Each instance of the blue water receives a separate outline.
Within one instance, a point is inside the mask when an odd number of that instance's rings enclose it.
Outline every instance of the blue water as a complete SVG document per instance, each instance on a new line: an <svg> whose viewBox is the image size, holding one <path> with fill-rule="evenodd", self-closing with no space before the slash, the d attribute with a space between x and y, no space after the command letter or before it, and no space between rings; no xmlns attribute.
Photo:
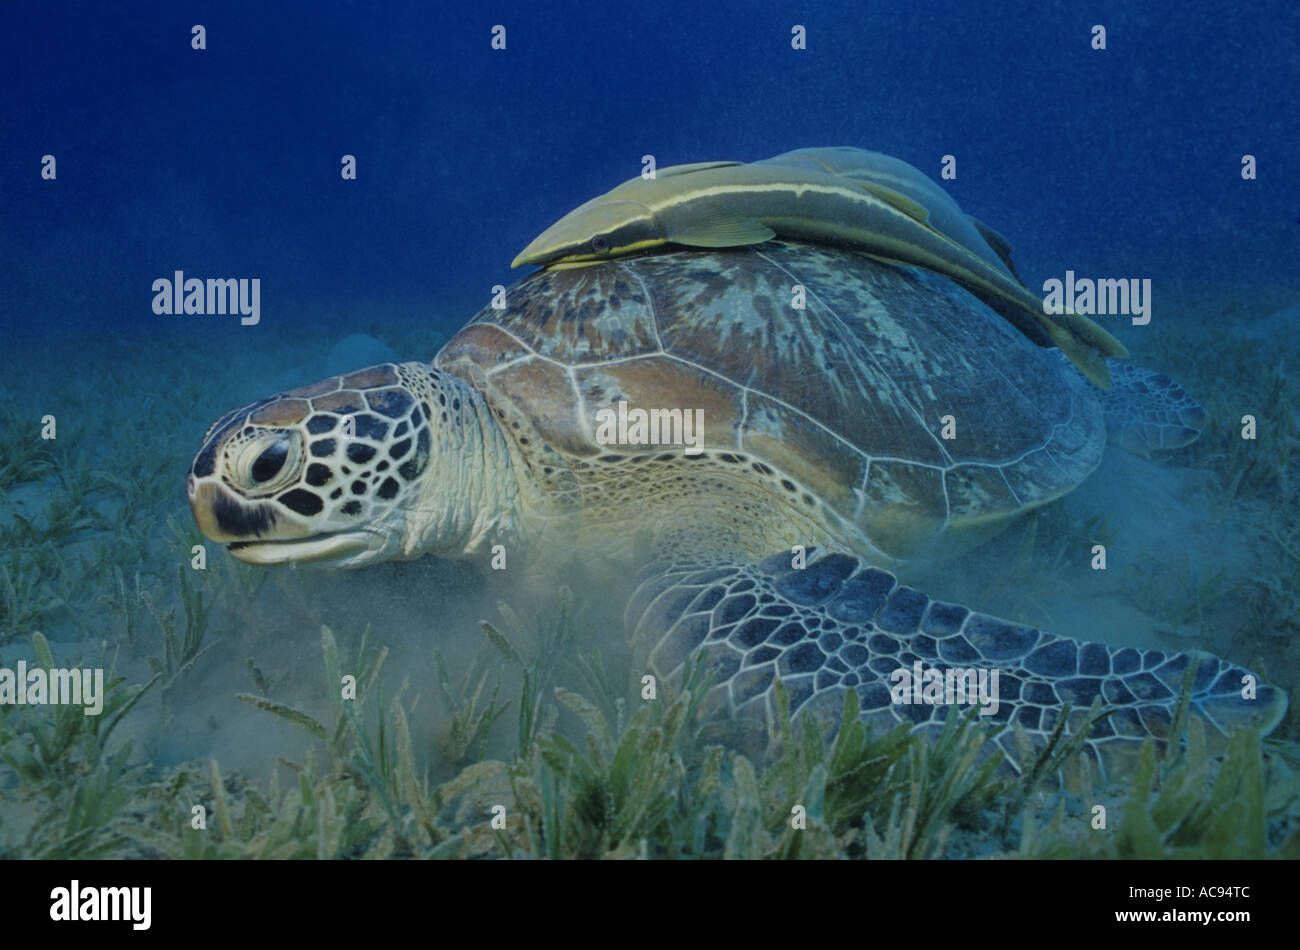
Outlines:
<svg viewBox="0 0 1300 950"><path fill-rule="evenodd" d="M45 3L22 0L0 8L0 317L10 332L47 333L159 322L150 308L152 280L172 274L260 276L266 321L308 324L310 308L337 301L454 326L482 303L492 284L511 281L508 262L531 237L570 208L639 172L642 154L653 154L660 165L709 159L754 160L796 147L847 144L896 154L937 178L941 155L956 155L958 178L945 184L962 207L1010 236L1029 284L1065 271L1243 283L1297 280L1300 194L1300 8L1291 0L1264 0L1241 12L1226 4L1009 2L991 12L970 3L820 3L804 12L780 3L645 4L499 3L489 8L420 3ZM1244 153L1257 156L1258 179L1243 182L1239 164ZM343 154L357 156L358 180L339 177ZM807 26L807 50L791 50L791 26ZM207 27L207 50L190 49L190 27ZM1106 25L1107 50L1090 49L1090 28ZM44 154L56 156L58 181L40 179ZM506 26L507 50L492 51L490 29Z"/></svg>

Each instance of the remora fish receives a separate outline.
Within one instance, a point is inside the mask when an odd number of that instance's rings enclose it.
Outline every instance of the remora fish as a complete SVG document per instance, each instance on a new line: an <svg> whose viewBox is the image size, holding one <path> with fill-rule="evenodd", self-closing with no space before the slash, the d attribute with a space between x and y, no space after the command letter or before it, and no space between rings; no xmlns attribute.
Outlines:
<svg viewBox="0 0 1300 950"><path fill-rule="evenodd" d="M512 265L573 266L632 254L672 243L692 247L727 247L757 244L777 237L850 247L886 261L933 270L1031 317L1034 325L1092 381L1108 390L1110 377L1102 358L1128 355L1123 346L1101 327L1079 314L1045 314L1042 300L1023 286L1005 261L1010 248L1004 238L965 215L943 190L906 162L872 151L850 148L801 149L755 163L707 162L663 168L654 179L635 178L578 207L539 235L513 260Z"/></svg>

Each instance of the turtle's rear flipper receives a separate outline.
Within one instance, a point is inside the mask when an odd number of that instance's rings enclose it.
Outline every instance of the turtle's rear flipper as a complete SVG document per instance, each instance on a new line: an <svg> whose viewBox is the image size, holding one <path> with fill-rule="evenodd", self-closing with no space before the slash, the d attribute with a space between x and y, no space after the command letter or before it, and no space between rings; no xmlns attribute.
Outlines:
<svg viewBox="0 0 1300 950"><path fill-rule="evenodd" d="M651 670L674 681L689 656L702 649L716 671L710 698L735 714L774 718L773 679L779 675L789 693L792 713L813 709L826 719L837 720L847 687L857 688L863 718L879 725L910 723L921 729L941 729L952 702L978 702L995 728L1013 721L1040 744L1049 736L1065 703L1072 704L1069 727L1075 728L1097 695L1114 712L1096 725L1082 748L1110 769L1137 751L1147 737L1166 740L1175 716L1179 690L1189 664L1197 660L1188 713L1203 720L1212 749L1239 727L1267 734L1280 722L1287 705L1284 694L1230 663L1206 654L1167 653L1076 641L937 601L898 583L893 575L842 553L821 556L794 570L788 553L755 564L681 567L660 571L643 581L629 602L626 619L631 637L648 647ZM1012 769L1020 762L1014 730L1004 727L996 740ZM943 674L939 704L925 701L935 670ZM921 689L892 675L896 670L922 674Z"/></svg>
<svg viewBox="0 0 1300 950"><path fill-rule="evenodd" d="M1113 388L1101 396L1109 443L1141 456L1185 446L1198 438L1208 422L1208 414L1179 384L1163 374L1124 361L1108 360Z"/></svg>

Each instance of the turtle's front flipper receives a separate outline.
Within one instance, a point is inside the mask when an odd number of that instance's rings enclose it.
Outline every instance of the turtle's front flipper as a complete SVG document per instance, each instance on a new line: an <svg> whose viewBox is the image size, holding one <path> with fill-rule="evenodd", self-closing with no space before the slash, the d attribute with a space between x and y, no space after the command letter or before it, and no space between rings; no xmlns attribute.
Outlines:
<svg viewBox="0 0 1300 950"><path fill-rule="evenodd" d="M858 690L863 718L889 727L901 721L938 729L947 717L946 705L915 701L927 694L891 676L896 670L927 671L954 671L953 682L968 685L979 703L980 670L987 689L986 720L999 725L1014 720L1032 737L1043 739L1052 729L1065 702L1073 705L1070 727L1077 725L1098 693L1115 712L1099 722L1084 746L1106 766L1135 751L1148 735L1164 740L1171 726L1184 673L1191 661L1198 660L1189 712L1205 721L1209 737L1224 737L1239 726L1269 733L1285 713L1286 699L1280 689L1258 684L1251 699L1242 696L1258 678L1209 654L1166 653L1075 641L934 600L897 583L895 576L843 554L822 555L796 571L788 553L755 564L673 568L655 573L640 585L626 608L629 633L647 646L652 670L672 680L692 653L703 649L717 669L713 696L736 715L773 716L773 678L779 674L789 693L792 712L815 709L828 718L837 718L848 686ZM997 739L1014 767L1017 749L1013 731L1005 728ZM948 692L941 701L960 698Z"/></svg>

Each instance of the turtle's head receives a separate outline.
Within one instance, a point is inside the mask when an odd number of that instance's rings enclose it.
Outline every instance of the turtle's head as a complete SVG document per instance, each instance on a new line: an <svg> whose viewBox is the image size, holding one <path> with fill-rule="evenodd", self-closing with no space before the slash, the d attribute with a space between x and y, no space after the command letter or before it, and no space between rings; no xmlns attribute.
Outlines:
<svg viewBox="0 0 1300 950"><path fill-rule="evenodd" d="M264 399L225 415L209 429L188 473L187 493L196 523L206 537L225 544L234 557L258 565L311 563L347 567L419 554L413 528L426 470L434 463L435 427L446 426L452 397L445 386L465 387L423 364L379 365Z"/></svg>

